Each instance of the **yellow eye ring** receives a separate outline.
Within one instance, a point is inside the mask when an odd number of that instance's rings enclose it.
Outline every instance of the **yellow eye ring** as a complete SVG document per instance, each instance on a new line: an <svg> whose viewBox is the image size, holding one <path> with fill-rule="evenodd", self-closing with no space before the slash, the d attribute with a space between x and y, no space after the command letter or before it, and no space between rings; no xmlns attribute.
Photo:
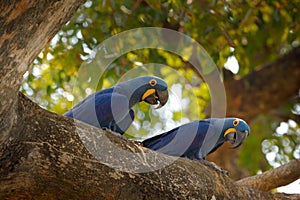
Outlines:
<svg viewBox="0 0 300 200"><path fill-rule="evenodd" d="M154 79L153 79L149 81L150 86L155 86L157 83L158 82Z"/></svg>
<svg viewBox="0 0 300 200"><path fill-rule="evenodd" d="M238 125L240 121L237 119L236 118L233 122L234 127L235 126L239 126Z"/></svg>

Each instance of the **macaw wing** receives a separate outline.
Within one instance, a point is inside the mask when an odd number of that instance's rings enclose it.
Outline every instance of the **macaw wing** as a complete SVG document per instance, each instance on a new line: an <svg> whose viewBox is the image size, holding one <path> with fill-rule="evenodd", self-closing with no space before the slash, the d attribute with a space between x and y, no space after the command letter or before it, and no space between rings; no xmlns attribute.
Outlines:
<svg viewBox="0 0 300 200"><path fill-rule="evenodd" d="M222 128L224 124L219 120L217 121L213 119L209 119L209 128L208 128L204 139L199 152L200 156L200 157L205 158L206 156L214 151L224 143L219 141L222 133Z"/></svg>
<svg viewBox="0 0 300 200"><path fill-rule="evenodd" d="M94 126L100 128L100 125L95 110L96 102L95 104L96 97L99 98L106 98L101 95L97 95L97 93L96 93L89 96L80 102L69 111L63 115L66 116L71 117L73 118L84 122Z"/></svg>
<svg viewBox="0 0 300 200"><path fill-rule="evenodd" d="M123 130L122 134L131 124L134 117L134 113L129 108L129 103L127 97L123 95L116 93L110 93L109 90L104 90L107 92L99 92L91 95L78 104L71 110L64 115L74 118L100 128L104 127L120 132L120 130Z"/></svg>
<svg viewBox="0 0 300 200"><path fill-rule="evenodd" d="M205 120L200 120L198 121L192 122L194 127L196 127L192 130L195 130L197 125L197 127L196 134L193 141L189 147L182 156L191 159L197 159L199 160L201 158L199 154L200 149L205 139L207 132L208 128L209 130L210 125L209 121Z"/></svg>
<svg viewBox="0 0 300 200"><path fill-rule="evenodd" d="M175 136L179 127L176 128L162 134L157 135L153 137L147 139L142 142L143 146L149 148L153 150L156 150L164 146L172 140Z"/></svg>
<svg viewBox="0 0 300 200"><path fill-rule="evenodd" d="M144 141L143 142L143 146L160 152L168 155L177 156L182 156L187 150L193 142L197 133L198 126L198 122L192 122L178 127L160 135L150 138Z"/></svg>
<svg viewBox="0 0 300 200"><path fill-rule="evenodd" d="M132 123L134 119L134 112L131 108L129 112L120 122L116 123L117 122L113 121L112 122L108 127L109 129L113 131L121 134L125 133L125 132L129 127Z"/></svg>
<svg viewBox="0 0 300 200"><path fill-rule="evenodd" d="M100 97L104 94L112 94L114 89L114 87L110 88L108 88L103 90L97 91L97 92L90 95L81 101L76 104L72 109L74 109L81 106L83 104L87 102L90 102L92 100ZM69 112L71 111L69 111L66 113L64 115L66 116L71 115L70 114ZM67 113L69 114L67 115L67 114Z"/></svg>

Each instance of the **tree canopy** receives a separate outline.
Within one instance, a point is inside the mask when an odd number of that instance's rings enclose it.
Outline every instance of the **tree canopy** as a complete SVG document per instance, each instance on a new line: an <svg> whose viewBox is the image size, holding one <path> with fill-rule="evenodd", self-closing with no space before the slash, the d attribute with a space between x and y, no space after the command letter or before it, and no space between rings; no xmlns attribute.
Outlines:
<svg viewBox="0 0 300 200"><path fill-rule="evenodd" d="M171 29L187 35L195 40L205 49L216 64L226 85L231 79L241 80L250 74L261 69L266 65L286 55L299 47L300 31L300 1L288 1L284 0L268 1L189 1L170 0L166 1L154 0L117 0L105 1L95 0L86 2L68 23L64 26L39 55L25 75L21 91L42 106L51 111L62 114L72 107L77 102L98 89L109 87L117 83L121 77L129 78L135 75L144 75L150 72L165 79L170 86L171 94L170 102L181 105L177 107L168 107L162 111L155 110L146 104L141 104L135 107L137 116L133 125L126 135L131 138L141 139L172 128L188 121L209 117L210 92L207 85L189 62L193 56L193 49L190 45L183 50L186 56L182 57L161 49L144 49L134 50L119 57L107 68L96 63L97 67L102 68L103 73L96 88L90 88L88 84L80 87L75 86L79 75L78 70L91 60L99 44L107 39L124 31L142 27L158 27ZM280 106L266 112L258 113L256 117L249 119L252 131L251 135L242 146L238 164L246 174L254 175L271 167L276 167L294 158L300 158L300 136L299 119L300 111L299 94L296 92L281 102ZM176 41L166 36L166 40L176 45ZM235 87L226 88L226 92L234 92ZM248 106L254 108L258 106L255 102ZM109 48L100 53L109 54ZM237 61L238 65L233 65L233 61ZM133 73L126 75L127 70ZM241 114L236 112L236 118ZM280 73L276 78L281 79ZM256 80L249 84L249 88Z"/></svg>

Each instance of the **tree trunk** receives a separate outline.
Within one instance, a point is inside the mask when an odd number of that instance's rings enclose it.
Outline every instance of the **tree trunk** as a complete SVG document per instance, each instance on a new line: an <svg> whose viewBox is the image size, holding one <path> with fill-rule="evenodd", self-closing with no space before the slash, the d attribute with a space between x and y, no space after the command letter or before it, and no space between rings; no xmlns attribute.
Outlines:
<svg viewBox="0 0 300 200"><path fill-rule="evenodd" d="M0 6L0 83L0 141L3 141L3 138L8 137L8 134L16 122L16 117L15 110L17 102L17 93L23 79L23 75L34 58L40 53L42 49L50 40L70 18L78 8L86 0L74 0L56 1L58 0L48 1L13 0L11 1L1 1Z"/></svg>

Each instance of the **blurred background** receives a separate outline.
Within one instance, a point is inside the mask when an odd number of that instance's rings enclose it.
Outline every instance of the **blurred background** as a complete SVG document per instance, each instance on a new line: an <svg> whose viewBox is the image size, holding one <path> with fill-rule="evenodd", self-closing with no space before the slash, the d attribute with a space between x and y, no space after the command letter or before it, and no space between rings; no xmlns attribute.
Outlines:
<svg viewBox="0 0 300 200"><path fill-rule="evenodd" d="M39 55L24 76L24 82L20 90L44 108L57 113L62 114L73 107L78 101L96 91L87 84L77 88L78 71L81 66L94 58L96 47L106 39L123 31L141 27L161 27L175 30L187 35L195 40L206 50L217 66L225 85L233 80L237 83L253 73L262 69L269 63L274 62L299 48L300 36L300 1L275 0L263 1L242 0L238 1L223 0L201 1L189 0L185 1L175 0L95 0L86 2L69 22L64 26ZM110 87L121 81L142 75L155 75L161 77L169 84L170 100L166 106L157 110L145 103L141 103L133 108L136 114L135 121L126 134L128 138L141 140L168 130L187 122L210 117L210 95L208 86L188 61L193 57L193 51L189 46L182 50L186 52L184 58L167 51L159 49L144 49L132 51L123 55L117 59L107 68L96 63L94 67L103 68L102 73L97 86L97 90ZM250 124L252 132L250 136L238 150L231 150L226 146L208 158L228 170L234 179L256 174L281 165L294 158L300 158L300 117L299 84L298 90L279 102L272 109L257 109L257 102L248 103L248 109L253 108L255 116L248 117L242 110L236 109L233 113L235 117L242 117ZM300 190L300 185L298 181L292 190L283 189L288 192ZM253 83L259 92L258 84L260 80L254 80L248 84L250 88ZM232 107L237 100L229 97L228 108ZM227 95L233 93L236 87L226 87ZM266 103L274 101L267 98L271 95L266 93L266 100L262 97L261 101ZM102 53L109 57L109 49L104 49ZM279 91L285 92L286 85L282 85ZM167 38L170 43L177 43L171 38ZM281 79L280 73L275 78ZM268 73L267 69L260 73Z"/></svg>

